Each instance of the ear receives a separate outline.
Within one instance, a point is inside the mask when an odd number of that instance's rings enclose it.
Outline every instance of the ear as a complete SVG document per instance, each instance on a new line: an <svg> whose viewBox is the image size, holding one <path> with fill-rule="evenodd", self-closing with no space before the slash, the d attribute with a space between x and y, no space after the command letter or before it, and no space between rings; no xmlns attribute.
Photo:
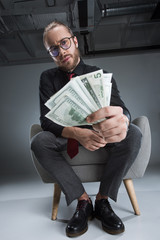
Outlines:
<svg viewBox="0 0 160 240"><path fill-rule="evenodd" d="M76 36L74 36L74 42L77 49L78 47L78 41Z"/></svg>

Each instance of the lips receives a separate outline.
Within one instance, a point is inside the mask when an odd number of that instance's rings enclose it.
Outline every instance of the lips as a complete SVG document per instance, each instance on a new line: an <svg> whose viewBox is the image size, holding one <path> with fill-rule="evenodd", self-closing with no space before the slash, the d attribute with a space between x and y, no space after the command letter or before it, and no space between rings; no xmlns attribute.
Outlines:
<svg viewBox="0 0 160 240"><path fill-rule="evenodd" d="M67 56L63 58L62 61L63 63L67 62L70 58L70 56Z"/></svg>

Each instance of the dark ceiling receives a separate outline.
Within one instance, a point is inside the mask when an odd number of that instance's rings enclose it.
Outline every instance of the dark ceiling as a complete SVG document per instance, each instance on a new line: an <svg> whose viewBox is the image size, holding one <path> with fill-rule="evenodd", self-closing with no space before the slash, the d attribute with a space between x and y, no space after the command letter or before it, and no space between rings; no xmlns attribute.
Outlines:
<svg viewBox="0 0 160 240"><path fill-rule="evenodd" d="M43 62L48 62L50 59L42 43L42 36L44 27L54 20L59 20L69 25L79 40L80 49L83 56L100 54L114 52L120 52L138 50L160 49L160 0L132 0L66 0L8 0L0 0L0 66L8 65Z"/></svg>

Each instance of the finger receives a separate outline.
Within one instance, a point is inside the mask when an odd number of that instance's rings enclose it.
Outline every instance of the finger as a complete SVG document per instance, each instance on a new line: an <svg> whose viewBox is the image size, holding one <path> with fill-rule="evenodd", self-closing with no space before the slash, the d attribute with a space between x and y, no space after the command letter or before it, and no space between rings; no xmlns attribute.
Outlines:
<svg viewBox="0 0 160 240"><path fill-rule="evenodd" d="M92 126L95 131L99 132L99 134L103 132L104 131L106 131L114 127L113 124L113 119L111 118L109 119L107 119L103 121L93 125L94 126Z"/></svg>
<svg viewBox="0 0 160 240"><path fill-rule="evenodd" d="M125 132L123 132L123 133L115 135L114 136L105 138L105 140L109 143L113 143L120 142L126 138L127 133Z"/></svg>
<svg viewBox="0 0 160 240"><path fill-rule="evenodd" d="M108 141L108 139L113 138L114 138L115 135L117 139L117 136L119 136L123 138L123 137L125 138L127 134L128 129L126 124L124 124L119 127L114 128L106 131L102 132L102 134L106 141Z"/></svg>
<svg viewBox="0 0 160 240"><path fill-rule="evenodd" d="M94 142L93 145L94 146L98 148L105 147L107 143L106 144L106 140L105 143L102 143Z"/></svg>
<svg viewBox="0 0 160 240"><path fill-rule="evenodd" d="M103 147L105 147L106 143L104 144L98 144L97 146L97 144L90 146L90 149L93 151L97 150Z"/></svg>
<svg viewBox="0 0 160 240"><path fill-rule="evenodd" d="M95 130L102 134L103 137L105 135L102 133L110 130L112 131L115 128L123 130L121 129L125 128L124 131L127 127L126 120L126 115L125 118L123 114L118 114L120 115L117 115L108 119L104 120L104 121L97 124L94 124L93 127Z"/></svg>
<svg viewBox="0 0 160 240"><path fill-rule="evenodd" d="M99 148L93 145L89 147L88 146L88 150L93 151L95 151L99 149Z"/></svg>
<svg viewBox="0 0 160 240"><path fill-rule="evenodd" d="M106 142L104 138L105 137L100 136L102 137L96 136L93 137L94 142L102 145L106 144Z"/></svg>
<svg viewBox="0 0 160 240"><path fill-rule="evenodd" d="M93 151L98 150L98 149L103 147L107 144L105 140L105 143L101 144L102 143L94 142L90 143L90 145L88 147L89 150Z"/></svg>
<svg viewBox="0 0 160 240"><path fill-rule="evenodd" d="M109 107L105 107L98 110L90 115L86 118L86 121L89 123L95 122L101 119L107 118L118 114L122 114L123 113L123 109L121 107L117 106L107 106Z"/></svg>
<svg viewBox="0 0 160 240"><path fill-rule="evenodd" d="M106 144L106 142L104 138L101 133L95 131L91 132L93 133L92 137L92 141L93 140L97 142L102 144Z"/></svg>
<svg viewBox="0 0 160 240"><path fill-rule="evenodd" d="M93 126L94 132L93 130L94 134L103 139L103 137L100 131L95 129L94 126L93 124L92 128Z"/></svg>
<svg viewBox="0 0 160 240"><path fill-rule="evenodd" d="M114 136L121 134L122 130L118 128L113 128L106 131L103 131L102 134L104 138L104 139L113 137Z"/></svg>
<svg viewBox="0 0 160 240"><path fill-rule="evenodd" d="M115 127L104 130L101 131L102 136L105 137L110 137L116 135L118 135L124 132L126 133L127 131L127 126L125 122L122 122L119 126L118 123Z"/></svg>

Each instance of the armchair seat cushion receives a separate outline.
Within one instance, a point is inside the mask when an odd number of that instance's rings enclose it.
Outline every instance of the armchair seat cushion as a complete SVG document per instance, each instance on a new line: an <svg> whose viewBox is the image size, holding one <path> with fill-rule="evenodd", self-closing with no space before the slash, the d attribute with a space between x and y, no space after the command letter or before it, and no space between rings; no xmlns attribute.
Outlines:
<svg viewBox="0 0 160 240"><path fill-rule="evenodd" d="M66 158L70 165L74 166L87 165L91 165L95 164L98 165L105 164L107 162L108 154L102 147L101 149L94 151L90 151L81 146L79 146L79 153L72 159L71 160L66 151L63 152L63 156Z"/></svg>

